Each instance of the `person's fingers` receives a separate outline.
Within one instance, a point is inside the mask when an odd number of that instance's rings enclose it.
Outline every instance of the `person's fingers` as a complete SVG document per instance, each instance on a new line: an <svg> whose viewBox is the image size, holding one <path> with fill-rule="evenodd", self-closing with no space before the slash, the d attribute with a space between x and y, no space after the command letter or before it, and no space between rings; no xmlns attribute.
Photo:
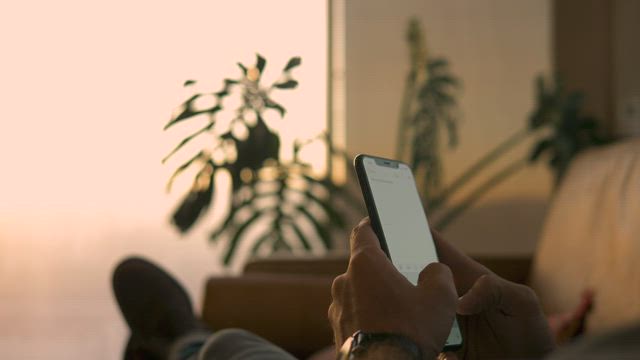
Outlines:
<svg viewBox="0 0 640 360"><path fill-rule="evenodd" d="M440 263L432 263L428 265L420 272L417 284L418 287L431 289L436 288L437 291L442 294L446 294L450 295L452 299L456 299L457 297L453 280L453 276L451 271L447 265Z"/></svg>
<svg viewBox="0 0 640 360"><path fill-rule="evenodd" d="M348 297L345 293L346 283L346 274L341 274L334 279L331 289L332 301L327 311L328 317L333 329L334 335L334 339L337 351L342 344L344 335L342 329L342 323L345 322L345 306L348 306Z"/></svg>
<svg viewBox="0 0 640 360"><path fill-rule="evenodd" d="M502 295L498 278L496 276L488 275L482 275L475 283L470 290L459 299L457 309L458 314L463 315L472 315L491 310L496 309L499 307Z"/></svg>
<svg viewBox="0 0 640 360"><path fill-rule="evenodd" d="M434 242L439 256L439 261L449 266L452 271L458 294L466 294L474 284L482 275L489 274L489 270L463 253L450 243L444 240L440 234L431 228Z"/></svg>
<svg viewBox="0 0 640 360"><path fill-rule="evenodd" d="M381 252L382 252L378 238L371 227L371 225L368 217L365 217L352 231L350 239L350 249L352 255L358 251L368 249L376 249Z"/></svg>
<svg viewBox="0 0 640 360"><path fill-rule="evenodd" d="M329 306L327 312L327 316L329 321L332 326L332 328L335 324L334 323L336 319L336 315L335 314L336 310L336 306L337 306L335 302L332 302Z"/></svg>
<svg viewBox="0 0 640 360"><path fill-rule="evenodd" d="M535 292L530 288L524 285L513 283L501 278L494 274L488 274L480 277L469 291L462 297L458 300L458 313L462 315L468 315L477 314L484 311L498 310L507 315L517 315L538 314L540 311L540 306Z"/></svg>
<svg viewBox="0 0 640 360"><path fill-rule="evenodd" d="M341 274L335 278L332 284L331 291L331 295L333 300L335 301L340 299L344 292L345 282L346 284L345 274Z"/></svg>

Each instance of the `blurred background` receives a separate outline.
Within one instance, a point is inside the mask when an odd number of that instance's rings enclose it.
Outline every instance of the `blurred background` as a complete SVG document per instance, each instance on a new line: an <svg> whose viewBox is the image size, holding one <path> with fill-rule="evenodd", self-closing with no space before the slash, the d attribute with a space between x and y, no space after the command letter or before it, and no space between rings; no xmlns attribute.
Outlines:
<svg viewBox="0 0 640 360"><path fill-rule="evenodd" d="M365 153L394 158L403 90L411 62L405 34L411 17L421 23L429 56L444 56L461 84L458 96L458 147L442 148L443 184L450 183L487 151L525 126L536 105L535 78L562 74L567 89L585 93L584 110L597 118L602 137L621 138L640 135L640 90L639 3L633 0L469 0L351 1L337 0L291 1L183 1L175 4L144 1L35 1L0 4L0 42L3 54L0 69L0 165L0 348L5 358L40 359L82 358L119 359L128 333L110 291L110 272L120 258L133 253L153 259L178 277L201 310L205 280L210 276L235 275L240 267L225 267L219 260L225 244L206 241L226 202L221 194L216 197L211 214L201 218L188 232L182 233L171 224L171 216L192 179L185 178L168 194L165 188L168 178L187 156L160 162L189 131L182 129L161 131L195 87L182 87L187 79L197 79L196 91L218 91L224 78L240 76L236 63L253 64L257 52L268 60L262 78L269 83L278 79L279 71L292 56L299 56L303 63L293 71L299 84L295 90L275 93L272 98L287 108L286 116L266 119L280 136L281 161L289 159L295 139L307 139L327 131L331 143L350 154ZM444 236L471 254L532 255L553 189L554 176L544 162L529 165L492 188L445 229ZM302 155L315 172L343 181L349 165L329 158L326 146L311 147ZM509 154L490 164L489 171L528 154L536 139L528 138L518 143ZM450 198L449 207L464 200L464 192ZM471 187L484 181L481 175L467 184ZM216 189L217 195L229 190L227 184Z"/></svg>

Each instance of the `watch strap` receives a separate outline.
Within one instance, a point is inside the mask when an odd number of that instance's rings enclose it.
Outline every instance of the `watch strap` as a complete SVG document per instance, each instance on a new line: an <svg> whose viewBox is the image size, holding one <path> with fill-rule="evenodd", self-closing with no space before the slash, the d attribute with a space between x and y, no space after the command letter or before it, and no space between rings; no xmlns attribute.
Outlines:
<svg viewBox="0 0 640 360"><path fill-rule="evenodd" d="M376 333L369 333L358 330L349 338L344 343L340 350L338 358L340 360L348 360L357 359L359 354L360 355L364 354L373 344L383 344L397 347L403 350L410 358L419 360L422 359L422 353L418 345L411 339L403 335L392 333L386 333L382 332Z"/></svg>

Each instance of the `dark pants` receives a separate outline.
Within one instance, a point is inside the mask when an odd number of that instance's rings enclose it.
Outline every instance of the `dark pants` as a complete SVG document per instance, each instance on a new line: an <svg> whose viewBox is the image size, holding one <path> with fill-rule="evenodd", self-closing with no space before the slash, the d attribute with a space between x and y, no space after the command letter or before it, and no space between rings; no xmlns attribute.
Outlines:
<svg viewBox="0 0 640 360"><path fill-rule="evenodd" d="M247 331L239 329L226 329L214 333L200 332L187 335L180 339L174 344L169 359L174 360L212 360L216 359L225 360L295 360L295 357L275 345L260 337Z"/></svg>
<svg viewBox="0 0 640 360"><path fill-rule="evenodd" d="M228 329L213 333L194 333L181 338L174 346L169 360L211 360L215 359L226 360L296 360L293 356L282 349L262 338L245 330L237 329ZM549 355L546 359L551 360L580 359L640 359L640 325L634 325L596 336L586 337L561 348Z"/></svg>

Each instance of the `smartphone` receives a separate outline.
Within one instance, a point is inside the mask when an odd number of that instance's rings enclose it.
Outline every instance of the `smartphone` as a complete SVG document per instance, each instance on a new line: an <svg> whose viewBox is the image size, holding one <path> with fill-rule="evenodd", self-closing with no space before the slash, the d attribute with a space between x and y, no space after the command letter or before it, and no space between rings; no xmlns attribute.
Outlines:
<svg viewBox="0 0 640 360"><path fill-rule="evenodd" d="M360 154L354 159L354 164L360 185L373 229L379 239L382 248L398 271L404 275L410 282L416 285L418 280L419 274L428 264L438 261L438 256L422 203L419 196L411 168L403 162L368 155ZM463 338L457 321L455 318L453 325L445 345L444 351L456 350L462 346Z"/></svg>

